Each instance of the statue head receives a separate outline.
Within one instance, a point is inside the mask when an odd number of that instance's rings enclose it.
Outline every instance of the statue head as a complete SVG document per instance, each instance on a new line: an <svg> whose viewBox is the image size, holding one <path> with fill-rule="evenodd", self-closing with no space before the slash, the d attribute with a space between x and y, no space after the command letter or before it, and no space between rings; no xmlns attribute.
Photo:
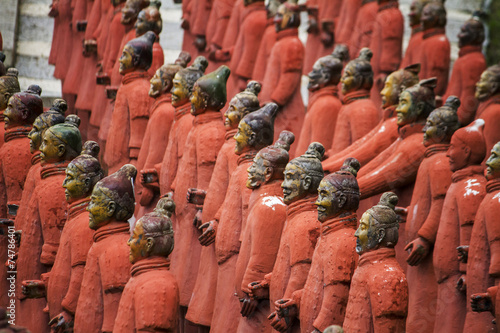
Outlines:
<svg viewBox="0 0 500 333"><path fill-rule="evenodd" d="M316 61L311 71L308 75L309 80L308 87L308 91L315 91L324 87L332 85L335 86L340 82L341 74L342 76L343 63L349 59L349 54L347 46L343 44L338 44L335 48L334 54L329 55L321 58Z"/></svg>
<svg viewBox="0 0 500 333"><path fill-rule="evenodd" d="M306 152L302 155L290 161L287 165L284 172L284 180L281 186L283 190L284 198L284 203L288 205L309 195L313 194L317 194L318 187L324 175L323 168L321 162L325 152L323 145L317 142L313 142L309 146Z"/></svg>
<svg viewBox="0 0 500 333"><path fill-rule="evenodd" d="M96 230L106 225L112 220L127 223L133 215L135 207L135 201L133 184L137 173L136 168L130 164L126 164L116 172L102 179L94 186L91 197L91 201L87 209L89 212L89 228Z"/></svg>
<svg viewBox="0 0 500 333"><path fill-rule="evenodd" d="M435 96L434 89L437 83L437 78L433 78L420 81L419 83L403 91L400 96L398 106L396 110L397 114L397 123L400 128L411 123L422 122L427 118L431 111L435 109Z"/></svg>
<svg viewBox="0 0 500 333"><path fill-rule="evenodd" d="M53 103L52 107L38 116L33 123L32 129L28 135L30 142L30 151L32 154L40 148L42 137L46 129L57 124L64 123L65 119L64 115L67 109L67 104L65 100L61 99L56 99Z"/></svg>
<svg viewBox="0 0 500 333"><path fill-rule="evenodd" d="M7 106L4 113L5 130L11 128L18 126L32 125L34 121L43 111L43 102L40 96L41 92L41 88L36 85L30 85L26 91L14 93L9 99Z"/></svg>
<svg viewBox="0 0 500 333"><path fill-rule="evenodd" d="M457 36L459 41L459 47L461 48L468 45L475 46L481 46L485 39L485 29L483 24L478 18L474 17L465 22L461 27L459 32Z"/></svg>
<svg viewBox="0 0 500 333"><path fill-rule="evenodd" d="M135 22L140 11L148 6L149 2L148 0L127 0L124 6L121 11L122 13L121 22L123 25L127 25L132 23Z"/></svg>
<svg viewBox="0 0 500 333"><path fill-rule="evenodd" d="M273 103L269 103L258 110L248 114L241 120L238 126L238 130L234 137L236 142L235 149L235 153L238 155L254 150L259 150L271 144L274 136L274 122L278 108L277 104Z"/></svg>
<svg viewBox="0 0 500 333"><path fill-rule="evenodd" d="M55 163L65 161L71 161L81 153L82 149L82 141L80 132L78 128L80 124L80 120L78 116L74 115L70 115L66 118L64 123L57 124L46 129L42 137L42 141L40 146L41 158L42 163Z"/></svg>
<svg viewBox="0 0 500 333"><path fill-rule="evenodd" d="M140 11L138 15L137 14L137 19L134 27L136 32L136 37L139 37L150 31L156 35L155 37L160 35L163 25L161 15L159 9L156 5L150 5L149 6Z"/></svg>
<svg viewBox="0 0 500 333"><path fill-rule="evenodd" d="M83 146L81 154L72 160L68 165L66 169L66 176L63 182L63 188L65 188L65 195L68 202L88 197L90 196L96 183L104 177L104 173L97 158L100 148L96 142L92 141L87 141Z"/></svg>
<svg viewBox="0 0 500 333"><path fill-rule="evenodd" d="M398 202L398 196L391 192L386 192L382 195L378 204L369 209L362 215L358 229L355 233L356 241L356 252L360 255L367 252L375 250L379 248L394 248L398 241L399 217L395 212L395 208Z"/></svg>
<svg viewBox="0 0 500 333"><path fill-rule="evenodd" d="M452 137L454 133L460 126L457 112L460 105L460 100L455 96L450 96L446 101L444 106L438 108L431 112L427 119L426 124L423 129L424 134L423 141L424 146L428 147L434 144L444 143L445 144L450 143Z"/></svg>
<svg viewBox="0 0 500 333"><path fill-rule="evenodd" d="M16 93L20 92L20 88L18 80L18 70L14 68L10 68L5 75L0 77L0 111L6 110L9 99L12 95Z"/></svg>
<svg viewBox="0 0 500 333"><path fill-rule="evenodd" d="M480 78L479 82L476 83L476 87L475 96L481 103L487 100L491 97L498 94L500 91L500 65L495 65L486 69L482 74Z"/></svg>
<svg viewBox="0 0 500 333"><path fill-rule="evenodd" d="M485 175L487 180L491 180L500 178L500 142L499 142L494 145L494 146L490 153L490 155L487 161L486 162L486 170Z"/></svg>
<svg viewBox="0 0 500 333"><path fill-rule="evenodd" d="M424 30L435 28L445 28L447 23L447 19L446 15L447 15L444 5L441 1L433 1L424 6L422 11L421 18L421 23Z"/></svg>
<svg viewBox="0 0 500 333"><path fill-rule="evenodd" d="M129 259L132 264L146 258L155 256L164 257L168 257L174 248L174 231L172 225L171 217L175 210L175 204L171 196L161 198L153 212L146 214L136 222L131 236L127 243L130 248Z"/></svg>
<svg viewBox="0 0 500 333"><path fill-rule="evenodd" d="M301 7L294 3L288 2L284 2L279 6L276 14L274 18L275 27L277 32L288 29L297 28L300 26L300 11Z"/></svg>
<svg viewBox="0 0 500 333"><path fill-rule="evenodd" d="M189 102L193 89L195 82L201 77L202 77L208 65L208 62L204 56L198 56L194 61L192 65L184 69L180 69L175 75L173 81L173 86L171 91L172 95L172 104L175 108L183 105Z"/></svg>
<svg viewBox="0 0 500 333"><path fill-rule="evenodd" d="M235 95L231 100L229 104L228 108L224 114L225 128L229 130L237 128L239 123L244 116L251 112L255 111L259 109L259 104L258 95L261 90L261 84L256 81L251 81L247 84L247 88L243 91Z"/></svg>
<svg viewBox="0 0 500 333"><path fill-rule="evenodd" d="M194 85L192 94L190 100L192 106L191 113L195 116L203 113L209 110L214 111L220 111L225 106L227 99L226 84L230 74L230 70L227 66L223 65L216 70L198 79Z"/></svg>
<svg viewBox="0 0 500 333"><path fill-rule="evenodd" d="M483 133L484 125L484 119L476 119L474 122L467 126L456 130L451 139L450 146L446 154L449 160L450 168L452 172L460 170L471 165L480 165L486 156L486 145Z"/></svg>
<svg viewBox="0 0 500 333"><path fill-rule="evenodd" d="M324 222L333 217L337 217L345 213L355 212L359 207L360 193L358 183L356 177L358 172L361 167L359 161L353 158L349 158L344 161L341 170L325 176L321 181L318 188L318 198L316 202L318 214L318 221Z"/></svg>
<svg viewBox="0 0 500 333"><path fill-rule="evenodd" d="M158 69L153 77L150 81L150 85L149 96L154 98L158 98L159 96L170 92L173 86L172 82L175 75L180 69L185 68L190 61L191 61L191 57L189 53L182 51L177 59L174 64L166 64L162 66Z"/></svg>
<svg viewBox="0 0 500 333"><path fill-rule="evenodd" d="M279 138L274 145L263 148L259 151L254 159L252 165L247 169L248 177L246 185L249 189L255 189L268 182L281 179L282 180L284 176L283 173L289 160L289 151L291 144L295 141L295 136L290 131L281 131Z"/></svg>
<svg viewBox="0 0 500 333"><path fill-rule="evenodd" d="M373 77L374 75L370 61L373 55L372 51L367 48L363 48L360 52L360 54L358 58L351 61L345 67L343 75L341 79L342 85L342 93L345 94L356 91L361 90L365 90L370 91L373 85Z"/></svg>
<svg viewBox="0 0 500 333"><path fill-rule="evenodd" d="M287 0L269 0L266 5L267 18L274 18L277 12L279 7L282 3L286 1Z"/></svg>
<svg viewBox="0 0 500 333"><path fill-rule="evenodd" d="M421 68L420 64L414 64L402 69L398 70L390 74L386 79L384 87L380 93L382 97L382 107L387 108L398 104L400 94L404 90L418 83L419 81L419 73Z"/></svg>
<svg viewBox="0 0 500 333"><path fill-rule="evenodd" d="M146 71L152 64L153 53L152 48L157 35L150 31L145 34L128 42L124 48L121 56L119 59L119 70L121 75L125 75L125 74L140 70Z"/></svg>
<svg viewBox="0 0 500 333"><path fill-rule="evenodd" d="M425 5L426 5L432 0L413 0L411 3L410 7L410 11L408 15L410 24L411 27L415 27L420 25L421 23L421 17L422 11Z"/></svg>

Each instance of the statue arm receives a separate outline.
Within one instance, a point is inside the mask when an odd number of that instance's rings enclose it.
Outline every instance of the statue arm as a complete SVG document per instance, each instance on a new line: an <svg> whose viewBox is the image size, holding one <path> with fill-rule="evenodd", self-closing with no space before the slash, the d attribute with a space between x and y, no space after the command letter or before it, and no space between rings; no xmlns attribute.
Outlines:
<svg viewBox="0 0 500 333"><path fill-rule="evenodd" d="M90 13L86 31L85 32L85 40L89 40L93 39L94 31L96 30L101 18L101 2L103 1L94 0L93 3Z"/></svg>
<svg viewBox="0 0 500 333"><path fill-rule="evenodd" d="M76 312L77 305L80 294L80 291L84 273L85 264L80 264L71 268L71 274L69 286L68 290L61 303L63 309L74 316Z"/></svg>
<svg viewBox="0 0 500 333"><path fill-rule="evenodd" d="M382 25L381 29L382 33L382 39L380 63L379 64L380 72L387 75L398 69L399 66L402 59L402 49L404 25L404 20L400 12L386 11L393 14L385 17L380 21Z"/></svg>
<svg viewBox="0 0 500 333"><path fill-rule="evenodd" d="M485 219L486 229L490 250L490 257L489 274L498 280L500 276L500 226L498 222L498 218L500 211L500 206L499 202L494 198L489 205L488 205L484 215Z"/></svg>
<svg viewBox="0 0 500 333"><path fill-rule="evenodd" d="M323 294L323 300L320 311L313 323L313 326L318 330L322 332L329 326L333 324L341 325L343 323L349 292L349 284L341 282L334 282L324 287Z"/></svg>
<svg viewBox="0 0 500 333"><path fill-rule="evenodd" d="M301 82L301 75L304 56L304 48L301 42L298 40L293 43L291 43L282 49L282 57L280 63L280 73L279 80L271 95L271 100L282 107L287 104L295 93Z"/></svg>
<svg viewBox="0 0 500 333"><path fill-rule="evenodd" d="M0 217L1 217L7 218L7 194L5 182L5 178L3 174L3 164L0 160Z"/></svg>
<svg viewBox="0 0 500 333"><path fill-rule="evenodd" d="M286 299L292 299L292 294L298 290L302 290L306 282L310 267L312 262L300 262L293 265L292 264L290 276L283 298Z"/></svg>

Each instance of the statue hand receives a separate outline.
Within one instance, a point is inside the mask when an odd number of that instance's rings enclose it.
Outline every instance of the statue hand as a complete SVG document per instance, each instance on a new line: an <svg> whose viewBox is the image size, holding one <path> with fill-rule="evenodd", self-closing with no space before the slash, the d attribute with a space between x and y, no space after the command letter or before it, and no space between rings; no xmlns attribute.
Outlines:
<svg viewBox="0 0 500 333"><path fill-rule="evenodd" d="M250 291L249 296L257 300L265 299L269 299L269 283L265 280L263 280L259 282L252 282L248 284L248 288Z"/></svg>
<svg viewBox="0 0 500 333"><path fill-rule="evenodd" d="M273 312L267 317L270 321L270 325L274 328L273 329L279 332L285 332L288 328L289 326L286 321L285 318L280 318L277 313L276 311L274 312Z"/></svg>
<svg viewBox="0 0 500 333"><path fill-rule="evenodd" d="M229 51L226 51L221 49L215 51L215 60L218 61L222 62L224 61L228 61L231 59L231 55Z"/></svg>
<svg viewBox="0 0 500 333"><path fill-rule="evenodd" d="M410 253L407 259L408 264L412 266L416 266L420 264L423 259L429 254L430 245L428 241L421 237L414 240L407 245L404 250L406 251L410 250Z"/></svg>
<svg viewBox="0 0 500 333"><path fill-rule="evenodd" d="M49 326L51 326L51 332L58 333L72 333L73 331L74 320L73 316L65 311L62 311L61 313L52 318L49 322Z"/></svg>
<svg viewBox="0 0 500 333"><path fill-rule="evenodd" d="M158 176L156 169L145 169L140 171L141 175L141 176L140 180L142 185L158 182L159 179Z"/></svg>
<svg viewBox="0 0 500 333"><path fill-rule="evenodd" d="M208 47L207 53L208 51L208 59L214 61L216 61L216 51L220 50L221 48L217 46L218 45L211 43Z"/></svg>
<svg viewBox="0 0 500 333"><path fill-rule="evenodd" d="M208 246L215 242L216 235L217 229L217 222L215 221L211 221L203 224L197 229L202 230L206 228L206 229L198 239L199 240L201 245L204 246Z"/></svg>
<svg viewBox="0 0 500 333"><path fill-rule="evenodd" d="M458 248L457 246L458 256L458 261L462 263L466 264L468 260L468 256L469 246L459 246Z"/></svg>
<svg viewBox="0 0 500 333"><path fill-rule="evenodd" d="M206 37L203 35L197 35L195 39L194 44L198 51L201 52L205 51L206 45Z"/></svg>
<svg viewBox="0 0 500 333"><path fill-rule="evenodd" d="M492 302L491 297L489 294L485 293L479 293L475 294L471 294L471 307L474 312L480 312L491 311L492 307Z"/></svg>
<svg viewBox="0 0 500 333"><path fill-rule="evenodd" d="M189 188L187 192L187 202L192 204L199 205L203 205L207 192L203 190L194 188Z"/></svg>
<svg viewBox="0 0 500 333"><path fill-rule="evenodd" d="M466 275L464 274L462 274L460 278L457 281L456 285L456 289L462 292L466 292Z"/></svg>
<svg viewBox="0 0 500 333"><path fill-rule="evenodd" d="M333 45L334 43L334 36L333 32L329 31L322 31L320 35L321 41L325 47L329 47Z"/></svg>
<svg viewBox="0 0 500 333"><path fill-rule="evenodd" d="M395 211L396 213L400 218L400 223L406 222L407 216L408 211L407 208L401 207L395 207Z"/></svg>
<svg viewBox="0 0 500 333"><path fill-rule="evenodd" d="M196 214L193 220L193 223L194 227L199 229L202 224L202 210L197 210Z"/></svg>
<svg viewBox="0 0 500 333"><path fill-rule="evenodd" d="M250 317L254 312L258 304L258 301L249 297L248 295L244 295L246 296L240 299L241 310L240 312L243 317Z"/></svg>
<svg viewBox="0 0 500 333"><path fill-rule="evenodd" d="M275 309L277 313L280 318L285 318L286 323L288 324L292 322L293 318L297 317L299 313L297 301L294 299L280 299L275 302Z"/></svg>
<svg viewBox="0 0 500 333"><path fill-rule="evenodd" d="M318 34L319 30L318 23L316 19L316 18L310 16L309 19L308 23L309 23L307 30L307 33L310 34Z"/></svg>
<svg viewBox="0 0 500 333"><path fill-rule="evenodd" d="M181 22L181 23L180 27L184 30L189 31L190 27L190 24L188 20L184 19Z"/></svg>
<svg viewBox="0 0 500 333"><path fill-rule="evenodd" d="M24 280L26 281L22 281L22 293L26 298L30 298L34 299L38 298L42 298L46 296L46 290L45 283L41 280Z"/></svg>

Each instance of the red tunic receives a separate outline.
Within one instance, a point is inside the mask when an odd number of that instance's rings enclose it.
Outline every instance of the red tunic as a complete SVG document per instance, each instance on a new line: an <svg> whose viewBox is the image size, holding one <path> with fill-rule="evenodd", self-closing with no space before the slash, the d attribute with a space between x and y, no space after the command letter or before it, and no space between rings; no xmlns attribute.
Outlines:
<svg viewBox="0 0 500 333"><path fill-rule="evenodd" d="M376 0L364 0L361 5L355 23L349 51L351 60L357 58L361 49L365 47L370 47L370 44L379 8L378 4Z"/></svg>
<svg viewBox="0 0 500 333"><path fill-rule="evenodd" d="M224 35L230 19L231 13L235 3L235 0L214 0L207 25L206 36L207 46L213 44L221 48L223 43Z"/></svg>
<svg viewBox="0 0 500 333"><path fill-rule="evenodd" d="M206 36L207 20L210 14L211 6L211 0L191 0L192 4L191 5L192 7L190 21L190 30L193 35L198 36Z"/></svg>
<svg viewBox="0 0 500 333"><path fill-rule="evenodd" d="M89 214L86 210L91 198L85 198L73 202L69 205L68 212L68 220L66 223L61 235L59 249L56 256L53 268L51 271L47 288L47 301L49 309L50 318L53 318L64 310L74 316L78 300L80 293L81 285L88 252L93 242L94 231L89 228Z"/></svg>
<svg viewBox="0 0 500 333"><path fill-rule="evenodd" d="M116 171L125 164L130 163L135 163L137 159L149 118L149 111L153 100L148 94L150 85L147 72L133 72L125 75L118 92L106 146L106 150L104 154L104 159L108 166L110 174Z"/></svg>
<svg viewBox="0 0 500 333"><path fill-rule="evenodd" d="M466 299L469 300L472 294L479 293L484 293L490 287L494 285L499 276L498 269L498 239L498 227L493 225L497 222L500 211L500 207L498 199L500 192L500 179L495 179L487 182L486 187L486 194L477 211L473 225L468 257L467 270L467 292ZM467 303L467 312L464 327L464 332L493 332L496 325L492 324L493 317L490 312L477 313L472 311L469 301Z"/></svg>
<svg viewBox="0 0 500 333"><path fill-rule="evenodd" d="M130 333L151 331L160 332L177 332L178 322L179 289L174 277L169 271L169 259L161 257L150 257L139 261L132 266L131 271L131 278L127 283L123 292L117 314L114 327L112 332L123 333L130 332Z"/></svg>
<svg viewBox="0 0 500 333"><path fill-rule="evenodd" d="M186 319L196 324L210 327L212 318L216 293L217 274L218 268L214 243L206 247L202 247L200 258L200 264L196 281L189 304ZM216 213L223 204L228 187L231 175L236 168L239 156L235 154L235 143L234 136L238 130L234 129L226 132L225 141L220 150L217 159L204 203L202 215L202 222L205 223L214 220Z"/></svg>
<svg viewBox="0 0 500 333"><path fill-rule="evenodd" d="M486 68L486 61L480 46L465 46L460 49L458 58L453 65L453 69L447 90L443 97L444 102L449 96L453 95L459 97L461 104L458 110L458 115L461 126L466 126L474 120L478 104L475 94L476 84L479 80L481 75Z"/></svg>
<svg viewBox="0 0 500 333"><path fill-rule="evenodd" d="M483 119L485 122L483 130L483 134L485 139L486 147L486 151L490 152L493 147L500 139L500 132L499 128L500 120L500 95L496 95L491 97L487 100L479 104L479 106L476 115L476 119ZM487 155L486 159L489 157Z"/></svg>
<svg viewBox="0 0 500 333"><path fill-rule="evenodd" d="M438 285L436 317L441 318L435 322L434 332L462 332L466 315L467 301L465 294L456 289L456 284L461 275L466 274L466 264L457 262L457 246L469 246L475 216L478 208L486 193L486 181L483 175L484 169L481 165L473 165L452 173L452 183L447 191L443 206L442 212L433 253L434 271Z"/></svg>
<svg viewBox="0 0 500 333"><path fill-rule="evenodd" d="M197 54L197 50L193 43L194 43L194 36L190 30L191 29L186 29L188 30L183 30L183 36L182 51L186 51L192 55L192 57ZM182 19L186 21L190 26L192 21L191 15L192 3L191 0L182 0Z"/></svg>
<svg viewBox="0 0 500 333"><path fill-rule="evenodd" d="M279 133L284 130L290 131L296 135L297 141L301 138L297 136L301 129L305 115L305 111L300 91L301 77L304 54L304 47L298 36L298 29L286 29L277 33L276 41L271 52L267 65L260 99L263 103L274 102L279 105L280 108L275 121L275 140L279 137Z"/></svg>
<svg viewBox="0 0 500 333"><path fill-rule="evenodd" d="M176 206L175 216L177 227L175 231L175 242L176 246L171 256L172 265L171 269L179 284L180 298L180 305L187 307L191 298L200 262L201 245L198 239L200 233L193 225L193 220L197 210L195 205L187 203L186 196L188 189L193 188L208 190L218 153L224 141L225 130L220 111L207 111L194 117L193 125L187 137L182 158L179 161L176 178L173 187Z"/></svg>
<svg viewBox="0 0 500 333"><path fill-rule="evenodd" d="M436 96L442 96L446 91L448 80L450 64L450 44L443 28L434 28L423 31L423 40L420 49L421 49L420 56L421 70L419 76L420 78L425 79L435 77L438 79L436 88L435 89Z"/></svg>
<svg viewBox="0 0 500 333"><path fill-rule="evenodd" d="M0 126L0 149L4 142L4 138L5 130L4 126ZM4 114L3 116L4 110L0 110L0 124L4 124Z"/></svg>
<svg viewBox="0 0 500 333"><path fill-rule="evenodd" d="M400 67L402 69L409 66L420 62L420 57L421 45L423 41L423 33L422 28L420 24L411 27L412 31L411 36L402 61Z"/></svg>
<svg viewBox="0 0 500 333"><path fill-rule="evenodd" d="M406 228L408 242L412 241L419 237L426 239L430 244L434 244L441 216L445 195L451 183L451 174L448 157L445 156L449 145L443 144L437 144L428 147L425 153L425 157L419 167L416 180L411 203L408 209ZM407 325L407 332L432 332L434 328L435 317L436 313L437 285L433 265L433 254L431 249L428 254L418 266L407 266L407 276L409 288L409 301Z"/></svg>
<svg viewBox="0 0 500 333"><path fill-rule="evenodd" d="M397 262L394 248L380 248L360 255L359 263L352 278L345 319L343 326L346 332L360 333L387 332L404 332L408 306L408 285L404 272Z"/></svg>
<svg viewBox="0 0 500 333"><path fill-rule="evenodd" d="M335 28L335 44L346 44L350 50L351 48L351 39L353 32L354 27L359 10L362 4L362 0L349 0L351 1L343 0L338 20L338 23Z"/></svg>
<svg viewBox="0 0 500 333"><path fill-rule="evenodd" d="M72 20L72 15L71 0L57 0L58 19L59 19L57 38L58 37L55 64L54 77L58 79L64 80L66 76L71 60L69 56L71 53L73 37L71 29L69 27Z"/></svg>
<svg viewBox="0 0 500 333"><path fill-rule="evenodd" d="M40 170L41 172L41 167L40 160L41 162L40 152L36 151L31 157L31 166L27 174L21 199L15 220L15 230L24 230L24 223L26 223L26 215L29 209L29 203L36 186L41 179Z"/></svg>
<svg viewBox="0 0 500 333"><path fill-rule="evenodd" d="M373 102L369 98L369 92L365 90L360 90L345 94L343 101L344 104L341 108L339 112L331 146L331 152L336 153L341 151L351 145L352 143L361 138L376 126L379 121L379 111Z"/></svg>
<svg viewBox="0 0 500 333"><path fill-rule="evenodd" d="M239 299L249 294L248 283L263 280L265 275L272 271L279 247L282 231L286 218L286 206L283 202L281 185L282 181L278 179L262 185L257 189L253 190L250 200L253 204L248 214L245 229L241 236L242 240L235 271L234 286ZM270 312L269 301L262 301L251 316L240 318L237 332L246 332L250 333L259 332L268 332L271 328L270 323L267 317Z"/></svg>
<svg viewBox="0 0 500 333"><path fill-rule="evenodd" d="M122 292L130 277L129 249L127 242L130 237L128 222L111 220L109 223L95 231L93 238L94 242L89 250L81 287L80 296L78 300L74 326L75 333L84 333L112 332Z"/></svg>
<svg viewBox="0 0 500 333"><path fill-rule="evenodd" d="M265 76L267 65L268 60L270 56L272 49L276 41L276 35L277 35L274 23L272 18L267 18L267 26L262 37L262 38L256 58L254 67L252 75L252 79L263 82Z"/></svg>

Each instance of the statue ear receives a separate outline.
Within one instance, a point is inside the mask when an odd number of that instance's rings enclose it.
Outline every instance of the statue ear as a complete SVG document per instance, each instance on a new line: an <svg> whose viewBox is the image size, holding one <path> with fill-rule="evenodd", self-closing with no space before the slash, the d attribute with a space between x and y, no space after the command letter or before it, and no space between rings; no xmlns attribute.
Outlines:
<svg viewBox="0 0 500 333"><path fill-rule="evenodd" d="M106 212L109 217L112 217L114 214L116 210L116 203L113 201L109 201L107 207L107 212Z"/></svg>
<svg viewBox="0 0 500 333"><path fill-rule="evenodd" d="M468 146L464 146L463 150L467 160L469 160L471 152L471 148Z"/></svg>
<svg viewBox="0 0 500 333"><path fill-rule="evenodd" d="M338 200L338 206L339 208L343 208L347 201L347 198L345 194L343 193L341 193L337 192Z"/></svg>
<svg viewBox="0 0 500 333"><path fill-rule="evenodd" d="M256 133L252 131L250 135L249 134L249 138L248 143L251 145L249 146L254 146L256 142Z"/></svg>
<svg viewBox="0 0 500 333"><path fill-rule="evenodd" d="M148 237L146 241L147 241L146 246L146 252L149 254L151 254L152 251L154 246L154 238L150 237Z"/></svg>
<svg viewBox="0 0 500 333"><path fill-rule="evenodd" d="M492 95L498 92L499 90L499 86L498 82L493 82L489 83L491 84L491 89Z"/></svg>
<svg viewBox="0 0 500 333"><path fill-rule="evenodd" d="M303 187L306 191L310 191L309 190L312 184L312 178L308 175L306 175L303 180Z"/></svg>
<svg viewBox="0 0 500 333"><path fill-rule="evenodd" d="M377 231L377 243L381 243L385 236L385 229L381 228L380 227Z"/></svg>
<svg viewBox="0 0 500 333"><path fill-rule="evenodd" d="M64 155L66 152L66 148L64 144L60 144L57 146L58 152L57 156L58 155L60 157L64 156Z"/></svg>
<svg viewBox="0 0 500 333"><path fill-rule="evenodd" d="M265 175L265 179L267 183L270 179L271 179L274 172L274 171L272 167L266 167Z"/></svg>

